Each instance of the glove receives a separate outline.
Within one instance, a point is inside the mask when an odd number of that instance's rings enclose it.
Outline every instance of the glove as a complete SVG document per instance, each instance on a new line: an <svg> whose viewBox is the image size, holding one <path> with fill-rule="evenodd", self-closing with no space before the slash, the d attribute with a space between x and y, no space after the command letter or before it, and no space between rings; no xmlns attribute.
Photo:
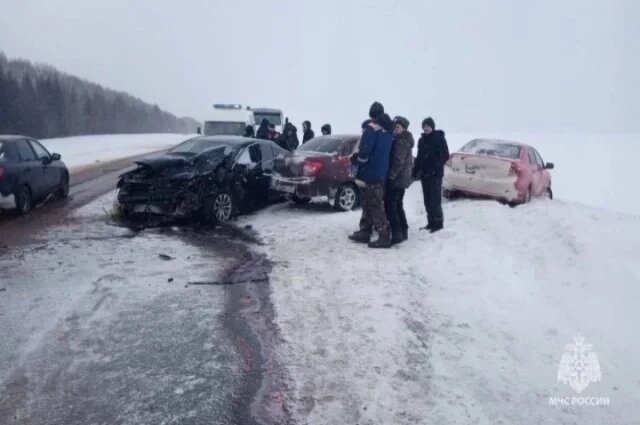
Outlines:
<svg viewBox="0 0 640 425"><path fill-rule="evenodd" d="M355 166L359 165L358 164L358 155L357 153L353 153L350 158L351 163Z"/></svg>

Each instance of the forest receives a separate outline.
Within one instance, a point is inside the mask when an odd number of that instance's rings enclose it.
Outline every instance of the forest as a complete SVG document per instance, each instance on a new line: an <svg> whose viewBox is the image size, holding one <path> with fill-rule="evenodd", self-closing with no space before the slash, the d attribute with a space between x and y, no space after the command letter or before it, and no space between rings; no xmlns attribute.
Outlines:
<svg viewBox="0 0 640 425"><path fill-rule="evenodd" d="M95 134L158 133L195 133L199 123L191 118L179 118L163 110L157 105L151 105L126 93L112 90L74 76L63 73L49 65L32 63L25 60L10 60L0 51L0 134L19 134L39 138L48 138Z"/></svg>

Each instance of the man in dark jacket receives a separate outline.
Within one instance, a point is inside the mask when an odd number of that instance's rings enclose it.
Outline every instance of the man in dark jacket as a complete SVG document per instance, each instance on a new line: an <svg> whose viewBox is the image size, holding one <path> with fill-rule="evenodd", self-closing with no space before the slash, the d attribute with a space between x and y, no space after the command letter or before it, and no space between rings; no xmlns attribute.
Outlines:
<svg viewBox="0 0 640 425"><path fill-rule="evenodd" d="M422 126L424 131L418 143L418 152L414 169L414 178L421 180L423 192L425 208L427 213L427 225L423 228L433 233L442 229L444 220L441 202L442 192L442 180L444 173L444 166L449 158L449 152L444 132L440 130L435 130L435 123L433 119L429 117L423 121Z"/></svg>
<svg viewBox="0 0 640 425"><path fill-rule="evenodd" d="M312 129L311 130L311 125L310 121L307 120L302 123L303 133L303 144L315 137L315 135Z"/></svg>
<svg viewBox="0 0 640 425"><path fill-rule="evenodd" d="M323 136L331 135L332 133L332 129L330 124L324 124L321 128L321 132Z"/></svg>
<svg viewBox="0 0 640 425"><path fill-rule="evenodd" d="M250 138L254 138L255 136L255 131L253 126L251 125L247 125L245 131L244 137Z"/></svg>
<svg viewBox="0 0 640 425"><path fill-rule="evenodd" d="M297 134L297 129L294 125L287 121L284 128L283 133L276 141L279 146L287 150L291 151L295 150L298 146L299 142Z"/></svg>
<svg viewBox="0 0 640 425"><path fill-rule="evenodd" d="M406 118L398 116L394 118L394 137L391 152L390 164L385 197L385 203L387 216L390 223L392 235L391 244L400 243L408 239L408 225L405 212L403 206L403 201L406 190L412 182L413 158L412 150L415 144L413 136L408 130L409 122Z"/></svg>
<svg viewBox="0 0 640 425"><path fill-rule="evenodd" d="M366 243L372 248L389 248L391 244L391 236L385 210L384 201L385 184L388 172L392 139L393 123L388 115L384 113L384 108L380 103L374 102L370 109L369 115L372 121L370 122L362 135L357 154L357 167L356 182L364 186L362 200L362 215L359 226L359 230L350 235L350 239L357 242ZM373 229L377 231L379 236L376 241L370 241Z"/></svg>
<svg viewBox="0 0 640 425"><path fill-rule="evenodd" d="M260 139L269 140L269 121L265 118L263 118L256 133L256 138Z"/></svg>

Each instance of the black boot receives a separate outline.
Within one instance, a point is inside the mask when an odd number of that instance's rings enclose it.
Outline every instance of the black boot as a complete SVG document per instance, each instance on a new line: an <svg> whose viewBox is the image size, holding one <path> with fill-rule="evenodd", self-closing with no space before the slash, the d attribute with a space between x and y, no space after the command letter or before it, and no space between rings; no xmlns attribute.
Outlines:
<svg viewBox="0 0 640 425"><path fill-rule="evenodd" d="M430 231L433 227L434 226L430 223L429 223L425 226L420 228L420 230L428 230Z"/></svg>
<svg viewBox="0 0 640 425"><path fill-rule="evenodd" d="M443 227L444 227L442 222L438 222L438 223L433 224L429 230L431 234L439 231L443 229Z"/></svg>
<svg viewBox="0 0 640 425"><path fill-rule="evenodd" d="M358 230L347 237L351 240L358 243L369 243L371 238L371 233L370 231L362 230Z"/></svg>
<svg viewBox="0 0 640 425"><path fill-rule="evenodd" d="M368 243L369 248L390 248L391 246L391 236L389 231L385 231L387 232L381 232L377 240L372 242Z"/></svg>
<svg viewBox="0 0 640 425"><path fill-rule="evenodd" d="M403 228L402 233L402 234L404 241L408 240L408 228Z"/></svg>
<svg viewBox="0 0 640 425"><path fill-rule="evenodd" d="M406 240L404 234L403 230L399 229L392 231L391 242L392 245L398 244L405 241Z"/></svg>

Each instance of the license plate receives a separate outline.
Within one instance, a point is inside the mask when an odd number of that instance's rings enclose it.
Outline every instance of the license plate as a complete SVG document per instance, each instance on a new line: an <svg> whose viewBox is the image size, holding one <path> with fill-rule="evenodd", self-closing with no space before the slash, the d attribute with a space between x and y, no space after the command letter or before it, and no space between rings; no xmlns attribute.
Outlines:
<svg viewBox="0 0 640 425"><path fill-rule="evenodd" d="M277 182L276 185L276 190L292 194L296 193L295 192L295 185L284 183Z"/></svg>

